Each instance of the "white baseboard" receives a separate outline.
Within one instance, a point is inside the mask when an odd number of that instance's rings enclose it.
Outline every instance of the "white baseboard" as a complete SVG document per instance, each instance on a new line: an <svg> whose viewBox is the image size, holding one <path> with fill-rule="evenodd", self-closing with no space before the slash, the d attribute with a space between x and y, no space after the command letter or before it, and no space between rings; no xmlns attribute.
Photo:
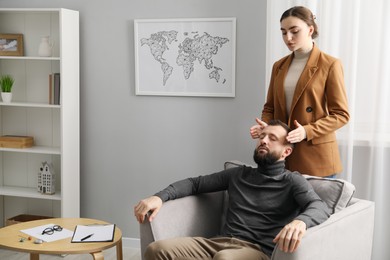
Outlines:
<svg viewBox="0 0 390 260"><path fill-rule="evenodd" d="M132 238L122 237L122 246L125 247L137 249L140 249L140 239L134 238Z"/></svg>

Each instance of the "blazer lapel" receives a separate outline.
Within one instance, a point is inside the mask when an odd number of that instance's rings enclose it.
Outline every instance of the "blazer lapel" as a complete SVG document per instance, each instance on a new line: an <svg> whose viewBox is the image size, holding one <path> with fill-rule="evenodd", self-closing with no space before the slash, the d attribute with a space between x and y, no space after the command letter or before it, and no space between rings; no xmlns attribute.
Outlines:
<svg viewBox="0 0 390 260"><path fill-rule="evenodd" d="M312 52L302 73L297 83L292 101L289 119L289 124L290 122L291 116L296 105L302 94L308 85L311 79L314 75L318 69L318 61L320 53L320 51L316 46L315 44L314 44Z"/></svg>
<svg viewBox="0 0 390 260"><path fill-rule="evenodd" d="M286 77L289 67L292 61L293 55L294 54L291 54L281 63L278 69L278 73L275 78L275 85L277 89L277 96L278 102L280 106L280 111L282 111L282 115L284 119L285 117L286 123L288 119L287 112L286 103L284 85L284 81Z"/></svg>

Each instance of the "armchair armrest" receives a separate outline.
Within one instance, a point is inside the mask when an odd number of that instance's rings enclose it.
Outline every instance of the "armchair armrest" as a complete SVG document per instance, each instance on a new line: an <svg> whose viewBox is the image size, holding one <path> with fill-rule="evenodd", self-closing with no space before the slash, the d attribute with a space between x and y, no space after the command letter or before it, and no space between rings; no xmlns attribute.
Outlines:
<svg viewBox="0 0 390 260"><path fill-rule="evenodd" d="M142 258L148 244L154 241L164 239L175 237L194 236L211 237L217 235L220 231L223 212L225 192L216 192L214 193L201 194L196 196L190 196L170 201L165 202L156 217L151 223L147 220L142 224L140 225L141 251Z"/></svg>
<svg viewBox="0 0 390 260"><path fill-rule="evenodd" d="M334 214L325 222L317 226L308 229L302 240L300 245L296 252L292 253L285 253L276 248L273 253L271 260L308 260L317 259L315 260L341 259L370 260L373 240L374 216L374 202L357 199L353 199L350 203L348 207Z"/></svg>

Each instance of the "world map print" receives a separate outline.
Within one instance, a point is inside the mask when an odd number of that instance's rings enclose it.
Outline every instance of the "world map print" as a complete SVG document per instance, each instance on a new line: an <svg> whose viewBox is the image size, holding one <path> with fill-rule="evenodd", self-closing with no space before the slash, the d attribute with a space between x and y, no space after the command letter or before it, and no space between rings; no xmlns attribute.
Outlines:
<svg viewBox="0 0 390 260"><path fill-rule="evenodd" d="M144 38L140 39L140 43L141 47L149 47L150 53L156 62L160 63L162 75L162 83L164 87L174 71L174 70L181 69L184 80L188 80L195 71L195 62L202 64L202 68L208 71L208 79L225 84L226 79L221 79L220 71L224 69L221 65L215 64L213 58L219 54L219 50L227 43L229 42L229 38L212 35L206 32L201 33L197 32L183 32L184 40L180 41L178 39L179 32L175 30L171 30L169 31L159 31L151 34L149 38ZM174 62L168 61L165 57L167 53L171 51L173 44L178 53L175 53L176 61Z"/></svg>
<svg viewBox="0 0 390 260"><path fill-rule="evenodd" d="M190 18L168 19L134 19L135 75L135 95L176 96L186 96L235 97L235 83L236 29L236 17L223 17L221 18Z"/></svg>

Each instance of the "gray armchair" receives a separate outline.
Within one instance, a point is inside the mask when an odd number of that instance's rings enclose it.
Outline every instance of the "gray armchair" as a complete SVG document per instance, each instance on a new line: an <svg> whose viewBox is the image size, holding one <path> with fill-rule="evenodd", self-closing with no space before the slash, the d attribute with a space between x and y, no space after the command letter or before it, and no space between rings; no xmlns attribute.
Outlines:
<svg viewBox="0 0 390 260"><path fill-rule="evenodd" d="M374 202L355 198L347 198L354 193L354 187L345 181L337 180L326 180L326 186L321 178L313 178L310 182L319 196L331 206L335 213L326 221L320 225L308 229L297 251L293 253L285 253L275 248L272 255L271 260L327 260L331 259L350 260L371 260L371 255L374 221ZM152 223L147 221L140 225L141 247L142 258L148 244L154 241L174 237L195 236L212 237L218 234L223 224L227 198L226 192L215 192L182 198L164 203L159 213ZM337 201L329 202L329 198L322 198L330 194L334 194ZM225 164L225 168L238 166L239 162ZM339 186L343 191L335 194L335 186ZM344 200L345 208L342 204L340 200ZM347 185L353 188L348 190Z"/></svg>

